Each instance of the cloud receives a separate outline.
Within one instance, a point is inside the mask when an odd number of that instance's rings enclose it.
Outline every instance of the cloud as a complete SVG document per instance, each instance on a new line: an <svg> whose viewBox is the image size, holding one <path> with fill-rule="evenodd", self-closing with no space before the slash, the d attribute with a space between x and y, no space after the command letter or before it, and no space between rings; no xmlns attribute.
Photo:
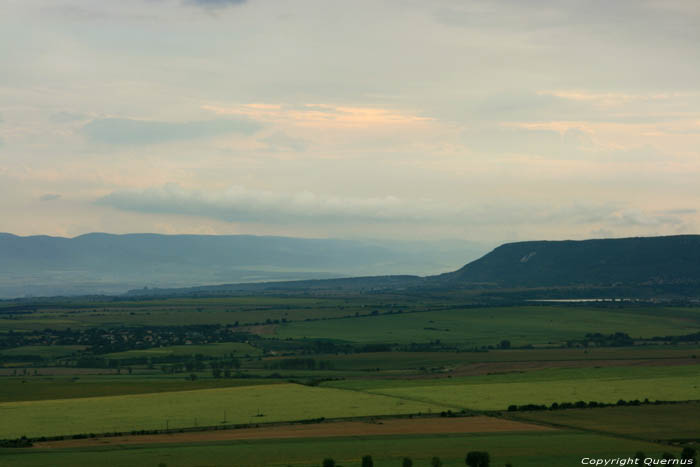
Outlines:
<svg viewBox="0 0 700 467"><path fill-rule="evenodd" d="M245 4L248 0L186 0L185 3L192 5L199 6L205 8L222 8Z"/></svg>
<svg viewBox="0 0 700 467"><path fill-rule="evenodd" d="M539 95L552 96L559 99L582 102L588 102L603 107L623 106L635 102L644 102L659 101L680 100L697 96L697 93L679 92L637 94L613 92L591 92L583 90L544 90L537 93Z"/></svg>
<svg viewBox="0 0 700 467"><path fill-rule="evenodd" d="M391 109L376 107L354 106L338 106L326 104L309 104L294 106L255 103L231 107L208 105L201 107L220 115L240 115L252 118L256 120L291 124L322 129L335 128L359 128L400 127L425 123L434 119L411 114Z"/></svg>
<svg viewBox="0 0 700 467"><path fill-rule="evenodd" d="M150 188L140 192L130 191L120 191L112 193L98 200L98 204L110 206L121 210L154 213L182 214L212 218L232 222L264 222L277 223L350 220L357 221L398 221L411 216L411 208L396 197L370 198L355 198L318 195L309 191L294 193L282 193L247 189L243 187L232 187L225 191L216 193L185 189L176 184L169 184L161 187Z"/></svg>
<svg viewBox="0 0 700 467"><path fill-rule="evenodd" d="M157 121L115 118L94 119L82 128L83 133L90 141L115 145L152 144L191 139L212 137L234 132L246 134L252 134L260 128L260 124L244 118L230 119L221 119L205 121L183 122L178 123Z"/></svg>
<svg viewBox="0 0 700 467"><path fill-rule="evenodd" d="M65 111L62 111L51 114L50 120L55 123L69 123L77 121L89 119L89 116L81 113Z"/></svg>
<svg viewBox="0 0 700 467"><path fill-rule="evenodd" d="M57 200L61 198L61 194L48 193L40 196L39 200L44 202Z"/></svg>
<svg viewBox="0 0 700 467"><path fill-rule="evenodd" d="M608 220L610 224L616 225L636 227L648 227L668 225L675 226L684 224L683 216L694 213L694 210L684 209L659 211L657 212L647 212L637 209L630 209L617 212L610 216Z"/></svg>
<svg viewBox="0 0 700 467"><path fill-rule="evenodd" d="M571 226L588 225L599 227L678 226L684 222L684 216L694 214L694 210L680 209L656 212L636 210L610 204L563 203L559 205L516 203L503 204L443 203L425 199L411 200L392 196L359 198L318 194L308 191L293 193L253 190L238 186L217 192L186 189L175 183L139 191L116 191L97 200L97 204L125 211L193 216L240 223L252 222L274 224L358 224L395 223L474 226L527 225Z"/></svg>
<svg viewBox="0 0 700 467"><path fill-rule="evenodd" d="M302 152L306 149L307 145L306 141L302 139L292 137L282 132L276 132L267 137L261 139L260 141L266 145L268 150L279 152L286 152L291 151L298 152Z"/></svg>

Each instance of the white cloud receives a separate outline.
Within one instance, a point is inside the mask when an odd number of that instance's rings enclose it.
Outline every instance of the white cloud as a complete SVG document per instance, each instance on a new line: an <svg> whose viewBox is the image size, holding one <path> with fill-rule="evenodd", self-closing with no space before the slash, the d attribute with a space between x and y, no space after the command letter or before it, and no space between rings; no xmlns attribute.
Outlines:
<svg viewBox="0 0 700 467"><path fill-rule="evenodd" d="M205 121L183 122L169 122L116 118L104 118L93 120L83 126L82 131L92 142L121 145L126 144L153 144L172 141L211 137L234 132L249 134L253 133L259 129L260 125L250 120L241 118L235 119L222 119Z"/></svg>
<svg viewBox="0 0 700 467"><path fill-rule="evenodd" d="M355 224L390 223L412 224L418 226L423 223L450 225L465 225L492 226L502 224L552 226L559 224L578 225L601 224L618 227L680 225L686 216L696 214L694 209L682 209L653 212L606 204L582 203L559 203L549 207L520 201L507 204L441 203L433 200L417 199L403 199L393 196L366 198L344 197L319 194L308 191L289 193L255 190L237 186L218 192L187 189L174 183L139 191L117 191L100 198L96 203L127 211L194 216L240 223L252 222L278 224L322 224L345 223Z"/></svg>

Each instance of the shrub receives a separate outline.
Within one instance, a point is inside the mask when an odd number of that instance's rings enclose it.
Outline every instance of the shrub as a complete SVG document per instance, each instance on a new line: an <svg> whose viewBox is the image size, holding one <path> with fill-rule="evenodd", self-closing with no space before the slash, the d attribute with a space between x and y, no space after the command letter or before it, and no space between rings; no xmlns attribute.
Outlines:
<svg viewBox="0 0 700 467"><path fill-rule="evenodd" d="M466 465L470 467L489 467L490 463L490 456L488 452L478 451L471 451L467 453L465 461Z"/></svg>

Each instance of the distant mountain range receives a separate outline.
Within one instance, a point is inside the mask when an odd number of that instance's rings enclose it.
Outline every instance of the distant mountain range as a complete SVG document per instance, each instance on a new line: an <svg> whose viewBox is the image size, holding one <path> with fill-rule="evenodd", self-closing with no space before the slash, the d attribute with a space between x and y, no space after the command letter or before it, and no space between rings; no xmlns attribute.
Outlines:
<svg viewBox="0 0 700 467"><path fill-rule="evenodd" d="M131 289L131 295L258 293L310 290L343 291L478 289L604 288L649 296L658 293L700 297L700 235L690 235L573 241L531 241L506 244L452 272L430 275L457 267L460 260L479 257L481 246L468 243L369 242L327 239L306 239L281 237L132 234L116 235L94 233L72 238L38 236L28 237L0 234L0 297L94 294L119 294Z"/></svg>
<svg viewBox="0 0 700 467"><path fill-rule="evenodd" d="M503 290L538 290L541 295L543 289L563 289L565 294L572 294L573 288L577 289L573 296L604 292L649 298L656 295L692 297L700 297L700 235L682 235L678 236L586 240L582 241L531 241L504 244L478 259L453 272L425 277L402 275L252 284L233 284L182 289L143 292L147 294L162 293L215 294L249 292L253 293L310 290L341 290L363 291L396 290L431 291L462 289Z"/></svg>
<svg viewBox="0 0 700 467"><path fill-rule="evenodd" d="M130 289L183 287L237 282L242 283L410 273L424 275L455 269L466 258L477 258L487 250L483 245L464 242L423 242L340 240L238 235L180 235L134 234L117 235L93 233L71 238L40 236L23 237L0 233L0 298L35 296L90 294L120 294Z"/></svg>

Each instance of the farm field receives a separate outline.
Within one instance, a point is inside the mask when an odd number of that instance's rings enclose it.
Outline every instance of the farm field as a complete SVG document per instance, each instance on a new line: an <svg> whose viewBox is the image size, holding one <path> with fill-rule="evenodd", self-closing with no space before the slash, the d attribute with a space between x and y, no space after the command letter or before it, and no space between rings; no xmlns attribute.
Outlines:
<svg viewBox="0 0 700 467"><path fill-rule="evenodd" d="M382 301L375 301L362 298L344 299L289 297L236 297L189 299L183 298L131 301L63 301L56 303L41 303L16 312L4 312L0 305L0 331L17 331L42 329L48 327L55 329L75 328L87 328L97 326L176 326L218 324L224 325L264 323L269 321L320 319L369 314L374 310L391 309L395 304L388 305ZM401 304L402 309L428 309L423 303L406 302ZM17 304L5 303L5 309Z"/></svg>
<svg viewBox="0 0 700 467"><path fill-rule="evenodd" d="M28 346L24 346L1 350L0 351L0 356L35 356L48 359L61 357L79 352L84 350L88 347L84 345L54 345L50 346L46 345L38 345L34 346L30 345Z"/></svg>
<svg viewBox="0 0 700 467"><path fill-rule="evenodd" d="M640 450L651 456L659 457L663 451L670 451L678 455L680 449L642 441L613 438L594 434L568 431L541 431L529 433L519 432L465 434L370 436L226 441L196 444L141 445L92 448L0 450L0 467L42 467L49 465L56 467L71 467L79 465L108 465L112 467L153 467L162 463L169 467L193 467L197 466L228 467L232 465L318 467L324 458L331 457L340 465L350 466L360 465L361 457L370 453L377 467L396 467L404 457L412 458L416 466L429 465L432 456L439 456L446 467L464 466L464 456L468 450L485 450L491 453L493 466L503 466L507 461L518 467L531 467L579 465L583 456L608 457L629 456Z"/></svg>
<svg viewBox="0 0 700 467"><path fill-rule="evenodd" d="M662 335L679 335L700 330L700 311L695 309L683 309L650 315L645 308L613 309L549 306L544 307L522 306L505 308L476 308L444 310L421 313L408 313L308 322L292 322L276 328L276 335L281 338L322 338L364 343L400 343L405 344L438 340L445 343L459 344L464 347L488 345L496 345L504 339L509 340L513 346L530 345L559 345L570 339L580 339L587 333L607 333L624 332L634 337L648 337Z"/></svg>
<svg viewBox="0 0 700 467"><path fill-rule="evenodd" d="M692 400L700 398L700 367L696 365L669 367L636 367L538 370L521 374L517 373L459 378L420 379L402 380L398 379L341 381L325 383L328 387L339 387L372 393L399 397L407 399L445 405L454 409L505 410L509 405L542 404L549 405L554 402L594 401L612 403L620 399L629 400L639 399L662 400Z"/></svg>
<svg viewBox="0 0 700 467"><path fill-rule="evenodd" d="M203 355L210 356L225 356L232 354L239 356L249 355L256 356L262 353L261 349L257 348L245 343L239 342L229 342L225 343L215 343L203 345L180 345L154 348L139 350L132 350L121 352L105 354L103 358L114 359L144 358L155 357Z"/></svg>
<svg viewBox="0 0 700 467"><path fill-rule="evenodd" d="M73 376L39 377L4 377L0 386L0 402L44 400L124 395L182 391L271 384L280 384L282 380L249 378L241 379L218 379L210 378L188 381L179 377L153 375L149 376L105 375L86 375L78 377Z"/></svg>
<svg viewBox="0 0 700 467"><path fill-rule="evenodd" d="M572 409L556 411L543 411L519 412L513 415L515 419L549 423L575 428L627 435L652 440L700 440L700 402L661 405L651 405L616 407L609 407L597 409Z"/></svg>
<svg viewBox="0 0 700 467"><path fill-rule="evenodd" d="M342 465L356 465L363 454L373 454L377 466L396 466L405 454L426 466L433 455L441 456L445 465L463 465L466 448L490 450L496 465L573 465L584 454L600 452L629 455L641 449L651 455L676 448L652 441L689 436L696 427L675 421L681 414L673 403L658 406L663 422L657 431L640 429L644 436L621 432L634 423L619 417L620 433L598 429L582 415L571 423L541 420L537 431L524 431L502 418L492 425L454 427L516 405L585 401L612 402L637 399L683 401L700 399L700 346L692 334L700 325L700 314L696 308L629 305L523 305L503 307L465 307L448 298L419 300L397 297L376 296L337 298L238 297L215 299L175 299L55 304L0 314L0 394L0 418L0 439L34 438L37 447L29 449L0 449L0 465L91 465L98 456L113 465L186 466L231 465L230 458L244 459L243 465L316 466L330 454ZM353 418L411 414L433 415L449 411L474 415L463 419L443 417L368 424ZM131 431L247 425L240 429L133 436ZM75 439L41 444L37 437L121 432L123 437ZM323 418L353 420L281 426L273 424ZM612 340L614 333L623 333L623 342L597 343L590 335ZM581 443L579 452L560 449L561 441ZM547 416L550 412L515 412L508 417ZM550 413L554 417L578 413L570 410ZM607 414L606 409L590 409L590 413ZM609 436L629 436L640 439L614 439ZM687 336L682 340L657 336Z"/></svg>
<svg viewBox="0 0 700 467"><path fill-rule="evenodd" d="M584 349L579 348L549 349L498 349L485 352L456 352L452 351L432 352L370 352L341 355L330 354L317 357L331 361L335 369L344 370L391 369L418 369L422 367L467 365L471 364L541 362L561 362L592 361L659 360L663 361L696 359L700 354L700 347L692 346L666 346L655 346L592 348Z"/></svg>
<svg viewBox="0 0 700 467"><path fill-rule="evenodd" d="M484 416L471 416L452 418L430 418L374 419L367 421L329 422L266 426L255 428L162 434L158 435L131 435L111 437L61 440L35 443L35 448L63 448L107 446L140 445L152 443L183 443L251 439L321 438L326 437L422 434L475 433L547 431L555 429L548 426Z"/></svg>
<svg viewBox="0 0 700 467"><path fill-rule="evenodd" d="M0 403L0 418L14 422L0 426L0 439L24 436L31 437L171 428L228 424L242 424L302 420L322 417L329 418L398 414L439 412L447 409L443 405L405 400L387 396L328 388L312 387L295 384L279 384L275 385L253 386L103 397L93 397L74 399L10 402Z"/></svg>

